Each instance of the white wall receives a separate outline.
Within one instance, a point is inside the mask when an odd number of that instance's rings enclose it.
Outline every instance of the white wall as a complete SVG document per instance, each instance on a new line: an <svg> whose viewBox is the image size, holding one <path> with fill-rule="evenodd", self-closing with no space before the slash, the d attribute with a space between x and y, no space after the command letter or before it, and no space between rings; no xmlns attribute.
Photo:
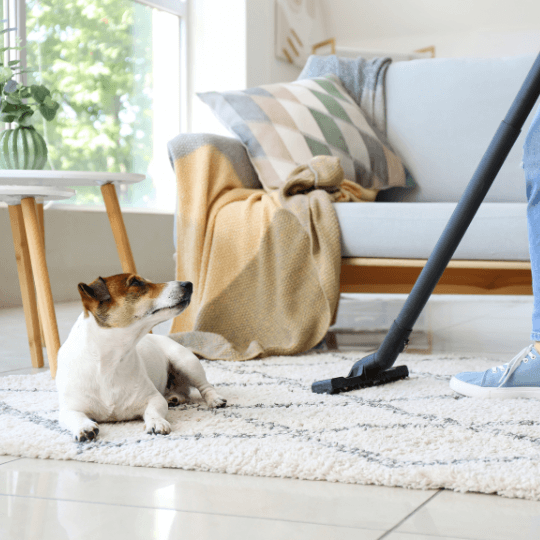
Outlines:
<svg viewBox="0 0 540 540"><path fill-rule="evenodd" d="M301 70L295 66L276 58L274 53L275 29L275 0L246 0L247 10L247 87L250 87L278 82L287 82L295 80L298 76Z"/></svg>
<svg viewBox="0 0 540 540"><path fill-rule="evenodd" d="M534 54L540 52L540 2L535 0L365 0L325 0L329 18L329 25L338 45L393 51L410 51L435 44L437 57L475 56L488 57Z"/></svg>
<svg viewBox="0 0 540 540"><path fill-rule="evenodd" d="M207 132L231 135L216 119L208 107L196 97L196 92L238 90L269 83L295 80L301 70L274 57L274 0L192 0L190 4L190 30L189 43L191 51L191 64L189 101L190 121L189 132Z"/></svg>
<svg viewBox="0 0 540 540"><path fill-rule="evenodd" d="M226 131L214 117L210 110L195 94L199 92L216 91L223 91L246 87L246 11L245 0L229 0L225 2L218 0L192 0L190 4L188 37L190 58L188 109L188 132L212 132L226 135Z"/></svg>

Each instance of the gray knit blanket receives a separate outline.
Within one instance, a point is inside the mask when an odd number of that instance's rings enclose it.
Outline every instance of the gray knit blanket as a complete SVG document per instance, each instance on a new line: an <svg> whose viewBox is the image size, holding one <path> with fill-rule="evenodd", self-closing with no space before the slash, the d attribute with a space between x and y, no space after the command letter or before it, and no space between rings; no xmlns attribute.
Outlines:
<svg viewBox="0 0 540 540"><path fill-rule="evenodd" d="M382 142L390 147L387 140L386 115L386 103L385 80L387 70L392 61L389 57L376 58L367 60L362 58L340 58L334 55L328 56L321 56L313 55L308 58L307 62L297 80L311 78L333 73L338 76L347 91L360 107L376 133L380 137Z"/></svg>

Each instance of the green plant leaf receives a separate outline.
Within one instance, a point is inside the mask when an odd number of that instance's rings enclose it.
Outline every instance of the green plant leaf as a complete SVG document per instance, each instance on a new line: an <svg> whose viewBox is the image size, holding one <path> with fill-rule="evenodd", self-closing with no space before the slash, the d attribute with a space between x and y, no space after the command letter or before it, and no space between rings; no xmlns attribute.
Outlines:
<svg viewBox="0 0 540 540"><path fill-rule="evenodd" d="M8 50L22 50L26 47L15 46L12 46L8 47L0 47L0 52L4 52Z"/></svg>
<svg viewBox="0 0 540 540"><path fill-rule="evenodd" d="M29 111L31 112L27 112L22 115L21 116L17 122L20 126L28 127L32 125L33 121L32 117L34 113L33 111Z"/></svg>
<svg viewBox="0 0 540 540"><path fill-rule="evenodd" d="M2 101L2 105L0 109L1 112L4 113L15 114L13 115L19 116L28 111L32 111L32 108L28 105L22 103L12 104L6 101Z"/></svg>
<svg viewBox="0 0 540 540"><path fill-rule="evenodd" d="M5 96L5 98L8 103L16 105L17 104L21 104L22 102L20 97L16 94L10 94Z"/></svg>
<svg viewBox="0 0 540 540"><path fill-rule="evenodd" d="M31 89L32 95L37 102L42 103L48 95L49 96L50 96L50 92L45 86L41 85L31 85Z"/></svg>
<svg viewBox="0 0 540 540"><path fill-rule="evenodd" d="M55 104L55 103L51 98L50 96L47 96L43 102L43 106L44 105L49 108L54 108Z"/></svg>
<svg viewBox="0 0 540 540"><path fill-rule="evenodd" d="M50 108L42 104L39 105L39 109L42 115L47 121L52 121L55 117L60 104L56 103L55 104L54 108Z"/></svg>
<svg viewBox="0 0 540 540"><path fill-rule="evenodd" d="M20 69L16 67L15 69L14 67L14 73L20 74L25 73L33 73L37 71L38 70L32 69L18 70Z"/></svg>
<svg viewBox="0 0 540 540"><path fill-rule="evenodd" d="M8 114L0 113L0 121L7 123L10 123L15 121L16 120L16 116L11 114Z"/></svg>

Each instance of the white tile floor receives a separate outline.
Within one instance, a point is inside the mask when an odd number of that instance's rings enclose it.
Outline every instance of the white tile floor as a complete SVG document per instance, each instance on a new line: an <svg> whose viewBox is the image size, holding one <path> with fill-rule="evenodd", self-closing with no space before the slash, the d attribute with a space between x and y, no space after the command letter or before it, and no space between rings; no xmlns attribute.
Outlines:
<svg viewBox="0 0 540 540"><path fill-rule="evenodd" d="M65 461L25 459L0 455L0 540L96 539L101 540L198 539L305 539L384 539L388 540L473 539L483 540L540 539L540 503L482 494L461 494L450 491L427 491L271 478L262 478L165 469L137 468ZM431 335L434 352L475 353L506 361L529 342L532 297L438 297L431 298L419 322ZM23 311L19 309L0 309L0 375L36 372L30 366ZM80 311L79 304L57 304L60 339L64 340ZM362 302L372 310L374 305L405 300L406 296L367 295L357 298L355 309L362 311ZM164 326L158 332L167 332Z"/></svg>

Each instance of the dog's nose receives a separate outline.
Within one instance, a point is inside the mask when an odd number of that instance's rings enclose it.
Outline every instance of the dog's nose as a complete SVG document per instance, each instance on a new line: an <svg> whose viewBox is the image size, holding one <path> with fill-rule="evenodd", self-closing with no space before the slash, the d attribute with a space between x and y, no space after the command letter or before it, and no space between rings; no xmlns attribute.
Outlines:
<svg viewBox="0 0 540 540"><path fill-rule="evenodd" d="M187 294L191 295L193 290L193 286L192 282L187 281L185 282L180 282L180 284Z"/></svg>

